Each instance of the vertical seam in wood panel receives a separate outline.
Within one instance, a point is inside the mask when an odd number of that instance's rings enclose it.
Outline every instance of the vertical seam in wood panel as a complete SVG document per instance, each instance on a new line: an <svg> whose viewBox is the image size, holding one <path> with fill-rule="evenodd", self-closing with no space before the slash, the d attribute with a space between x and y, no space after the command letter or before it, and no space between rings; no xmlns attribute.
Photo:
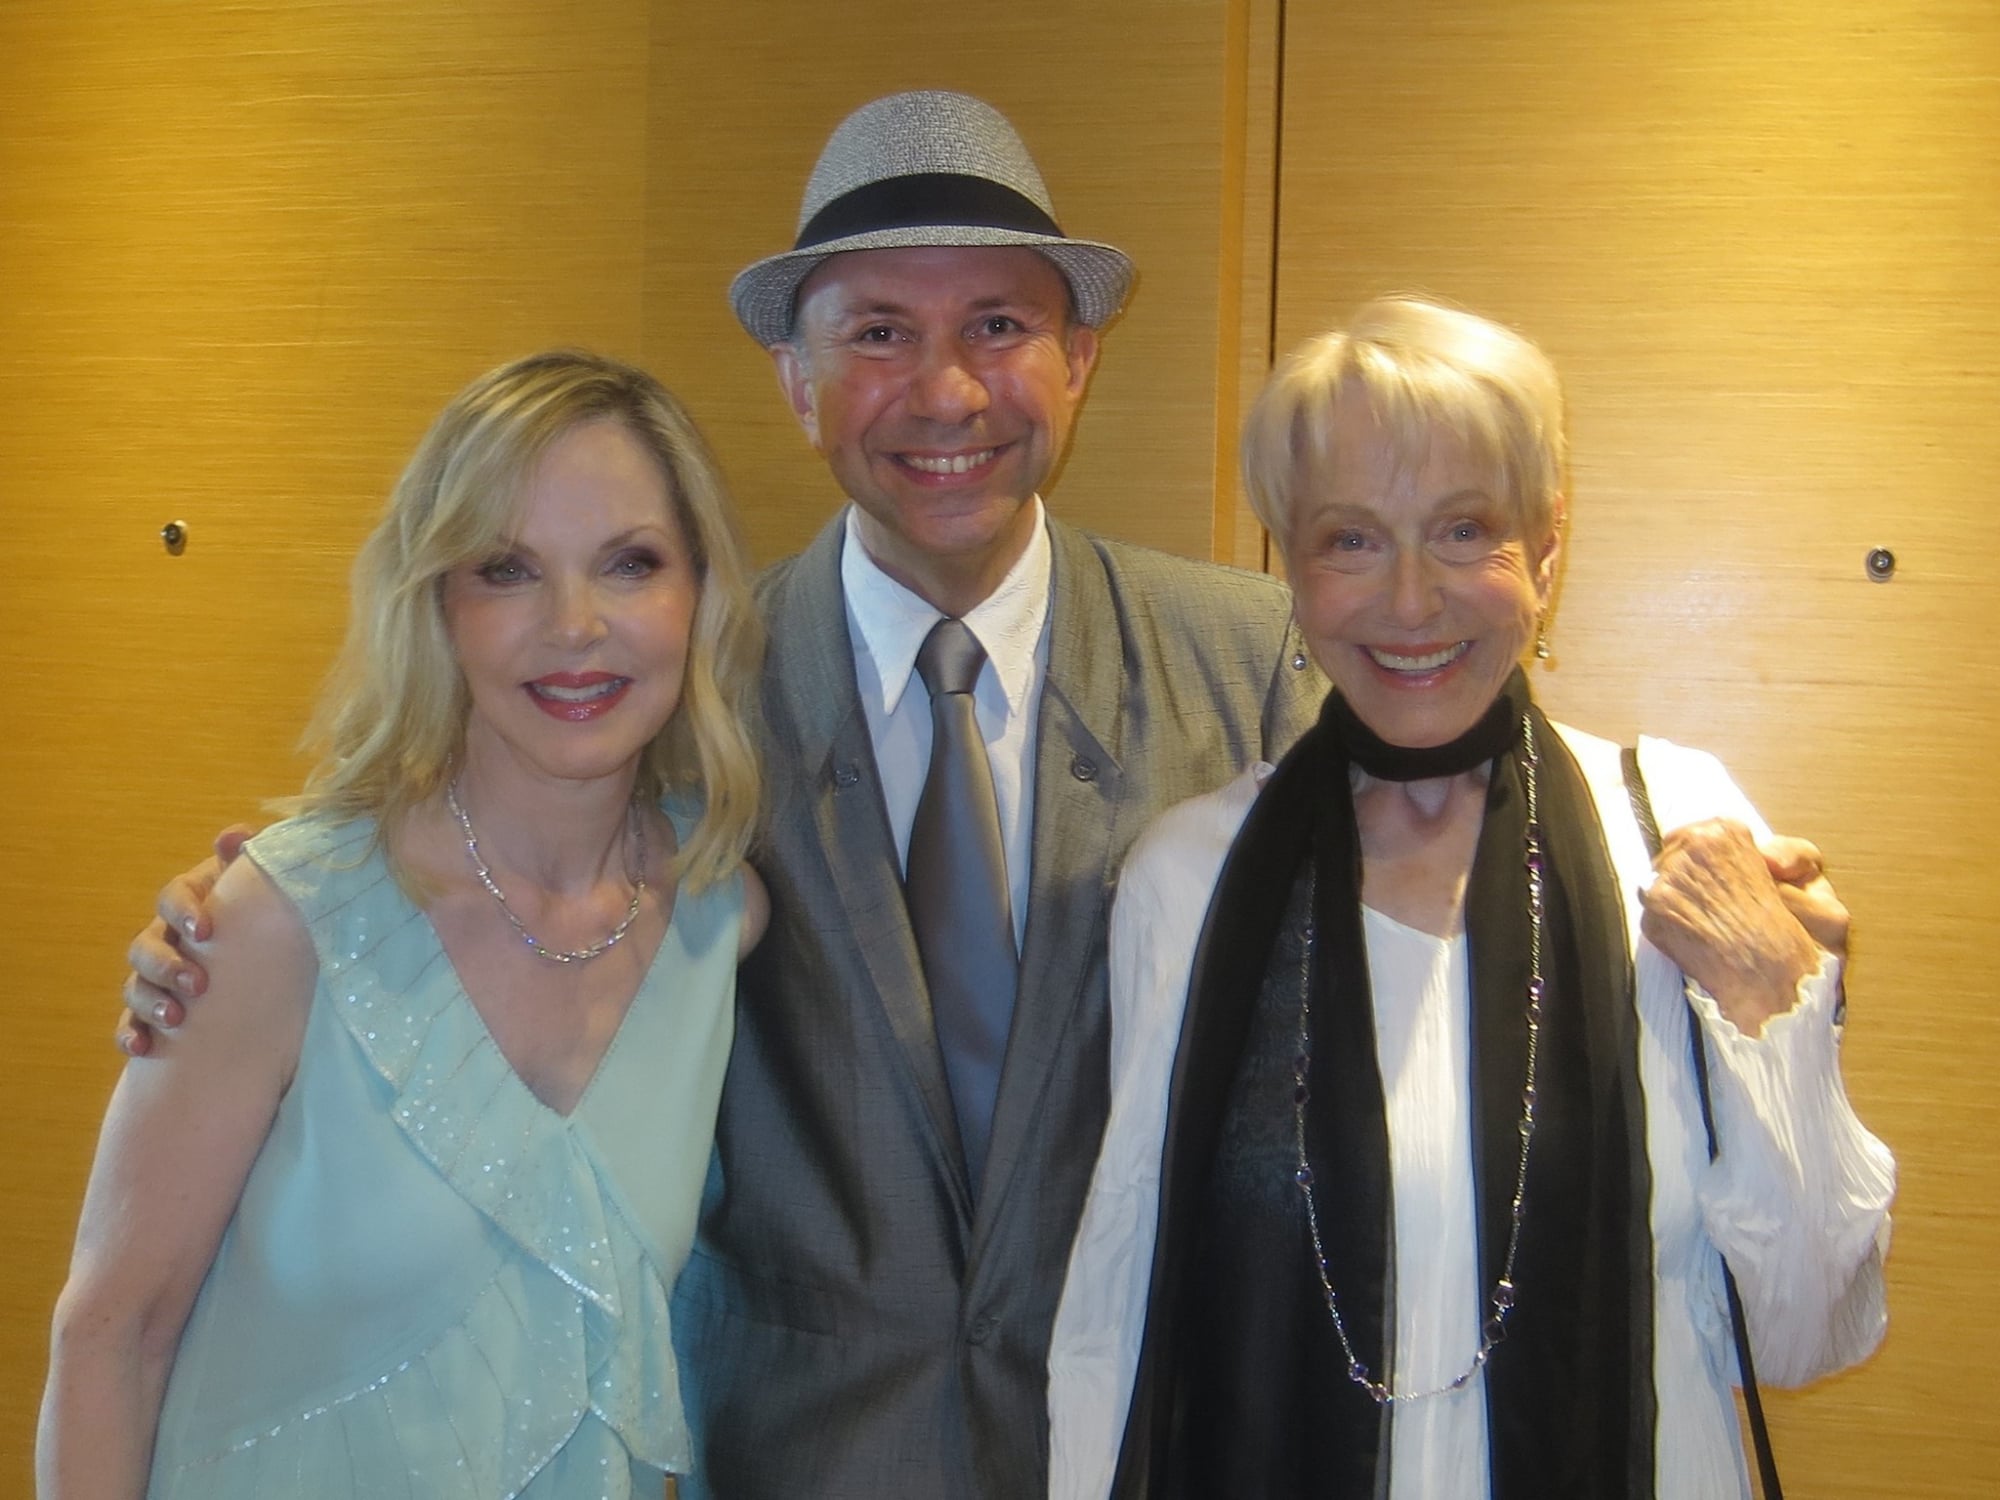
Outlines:
<svg viewBox="0 0 2000 1500"><path fill-rule="evenodd" d="M1269 367L1274 318L1275 216L1282 0L1232 0L1225 13L1222 220L1218 262L1218 339L1211 537L1211 555L1240 565L1268 568L1268 548L1260 528L1254 527L1244 502L1235 458L1242 417Z"/></svg>
<svg viewBox="0 0 2000 1500"><path fill-rule="evenodd" d="M1245 225L1249 176L1250 50L1248 34L1251 0L1228 0L1221 17L1224 30L1221 77L1220 177L1217 210L1215 395L1211 439L1211 508L1209 557L1226 562L1236 557L1234 491L1227 462L1232 451L1232 421L1239 404L1246 273Z"/></svg>
<svg viewBox="0 0 2000 1500"><path fill-rule="evenodd" d="M1287 0L1275 0L1272 76L1272 129L1271 174L1269 190L1269 260L1266 276L1266 321L1263 363L1267 375L1278 354L1279 265L1281 242L1283 196L1282 192L1285 134L1283 126L1285 105ZM1272 543L1267 529L1262 534L1261 569L1268 573L1273 570Z"/></svg>

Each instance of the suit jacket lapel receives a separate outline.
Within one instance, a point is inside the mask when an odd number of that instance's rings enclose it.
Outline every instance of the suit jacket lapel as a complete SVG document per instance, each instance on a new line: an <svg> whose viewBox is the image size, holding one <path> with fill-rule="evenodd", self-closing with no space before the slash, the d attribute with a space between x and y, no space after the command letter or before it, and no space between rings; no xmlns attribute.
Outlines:
<svg viewBox="0 0 2000 1500"><path fill-rule="evenodd" d="M1081 533L1050 520L1053 553L1048 666L1037 735L1031 870L1020 980L979 1209L982 1225L1004 1199L1024 1140L1036 1121L1052 1075L1065 1056L1072 1019L1093 991L1092 972L1102 966L1112 876L1111 855L1124 775L1118 753L1125 673L1122 631L1102 562Z"/></svg>
<svg viewBox="0 0 2000 1500"><path fill-rule="evenodd" d="M853 936L853 951L885 1013L929 1118L942 1176L955 1184L959 1212L970 1220L970 1194L951 1099L899 872L899 863L879 791L866 719L860 706L839 570L845 519L837 515L793 565L769 618L772 646L766 673L766 710L771 740L786 749L772 755L773 766L795 765L802 774L790 785L773 785L773 838L818 849L825 866L824 891L808 891L810 865L793 858L798 898L815 905L836 901Z"/></svg>

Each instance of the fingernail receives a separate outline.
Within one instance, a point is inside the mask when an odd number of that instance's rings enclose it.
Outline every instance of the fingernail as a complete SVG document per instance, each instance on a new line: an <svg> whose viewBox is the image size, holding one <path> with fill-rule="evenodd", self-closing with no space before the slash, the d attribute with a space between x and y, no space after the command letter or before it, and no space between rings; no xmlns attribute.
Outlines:
<svg viewBox="0 0 2000 1500"><path fill-rule="evenodd" d="M161 1001L151 1009L150 1018L153 1023L163 1027L167 1025L170 1012L169 1002Z"/></svg>
<svg viewBox="0 0 2000 1500"><path fill-rule="evenodd" d="M197 927L197 920L192 915L183 920L182 927L185 934L191 938L196 937Z"/></svg>
<svg viewBox="0 0 2000 1500"><path fill-rule="evenodd" d="M195 992L195 985L194 976L189 972L184 970L177 973L175 981L176 988L186 995L193 996Z"/></svg>

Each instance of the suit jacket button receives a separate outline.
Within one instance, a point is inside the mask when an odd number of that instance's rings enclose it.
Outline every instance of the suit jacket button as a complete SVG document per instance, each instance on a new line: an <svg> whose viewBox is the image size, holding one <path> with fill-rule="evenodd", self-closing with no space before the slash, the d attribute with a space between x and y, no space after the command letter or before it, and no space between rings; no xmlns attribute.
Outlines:
<svg viewBox="0 0 2000 1500"><path fill-rule="evenodd" d="M986 1315L975 1318L968 1330L969 1341L975 1345L983 1345L990 1339L997 1328L997 1319Z"/></svg>
<svg viewBox="0 0 2000 1500"><path fill-rule="evenodd" d="M1080 782L1087 783L1094 782L1098 774L1097 763L1079 754L1072 759L1071 768L1072 775Z"/></svg>
<svg viewBox="0 0 2000 1500"><path fill-rule="evenodd" d="M835 767L834 780L836 787L843 789L850 788L858 784L861 778L859 767L851 762Z"/></svg>

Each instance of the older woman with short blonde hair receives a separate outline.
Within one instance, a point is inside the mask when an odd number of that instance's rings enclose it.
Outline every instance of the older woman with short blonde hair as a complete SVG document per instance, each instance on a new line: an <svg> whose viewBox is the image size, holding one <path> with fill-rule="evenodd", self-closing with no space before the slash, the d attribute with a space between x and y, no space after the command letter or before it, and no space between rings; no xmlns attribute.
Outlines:
<svg viewBox="0 0 2000 1500"><path fill-rule="evenodd" d="M1123 872L1111 937L1113 1106L1056 1326L1050 1400L1057 1497L1297 1496L1448 1500L1527 1495L1708 1497L1748 1493L1730 1388L1734 1365L1724 1259L1735 1274L1759 1370L1777 1383L1801 1383L1864 1357L1880 1340L1893 1161L1848 1108L1837 1065L1843 912L1817 878L1786 894L1755 847L1764 825L1716 761L1662 741L1644 740L1631 777L1618 747L1543 717L1520 664L1544 630L1561 548L1567 465L1559 384L1542 352L1502 325L1418 298L1385 298L1300 349L1275 372L1250 418L1242 459L1254 506L1283 550L1302 635L1334 687L1318 725L1283 762L1170 812L1136 845ZM1655 870L1637 808L1645 788L1668 836Z"/></svg>

